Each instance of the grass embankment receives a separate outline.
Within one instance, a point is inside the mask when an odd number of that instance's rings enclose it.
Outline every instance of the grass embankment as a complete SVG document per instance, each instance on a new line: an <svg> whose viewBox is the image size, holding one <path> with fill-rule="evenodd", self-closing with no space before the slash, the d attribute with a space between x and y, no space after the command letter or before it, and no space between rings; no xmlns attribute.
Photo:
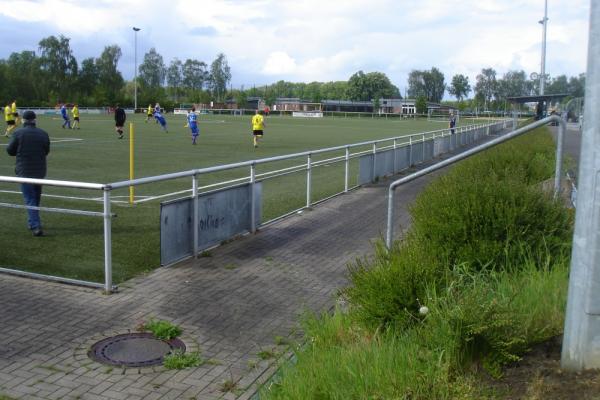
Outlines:
<svg viewBox="0 0 600 400"><path fill-rule="evenodd" d="M532 345L559 334L562 330L568 277L568 259L572 229L572 215L538 185L553 173L554 144L545 131L537 131L463 162L428 187L412 207L413 225L405 240L396 244L390 254L379 248L373 261L360 261L350 268L352 285L343 291L349 305L347 310L337 309L332 315L308 316L304 323L307 343L296 350L296 364L284 366L278 378L261 392L261 399L468 399L493 398L494 393L486 393L479 389L473 371L482 367L492 376L500 376L504 365L518 359Z"/></svg>

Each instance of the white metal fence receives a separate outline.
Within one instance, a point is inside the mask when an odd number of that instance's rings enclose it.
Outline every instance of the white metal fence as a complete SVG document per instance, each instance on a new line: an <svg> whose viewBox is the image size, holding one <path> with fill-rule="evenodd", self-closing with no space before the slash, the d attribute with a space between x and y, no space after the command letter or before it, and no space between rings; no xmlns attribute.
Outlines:
<svg viewBox="0 0 600 400"><path fill-rule="evenodd" d="M306 177L306 200L303 206L260 225L264 225L302 209L308 208L326 199L349 191L361 185L350 186L350 160L372 154L373 170L381 153L405 147L411 148L420 144L424 149L427 141L454 136L448 128L404 136L370 141L242 162L123 181L106 184L0 176L0 183L27 183L95 191L102 192L103 212L40 207L36 209L46 212L54 212L103 218L104 252L104 280L103 284L51 276L46 276L9 269L0 269L0 271L34 277L42 277L47 279L103 288L108 293L114 289L112 275L112 231L111 192L115 190L183 178L191 178L191 188L184 191L154 196L153 200L184 194L192 196L193 205L193 257L198 255L198 214L198 194L216 187L227 187L242 183L249 183L253 194L255 184L272 178L285 176L294 173L305 171ZM344 172L344 189L325 198L314 198L312 179L314 169L334 164L343 164ZM248 168L248 173L243 177L203 186L198 185L200 176L238 168ZM509 120L502 120L486 124L463 126L454 128L454 134L467 134L474 132L484 135L506 127ZM297 159L305 158L305 162L287 167L264 172L257 174L257 166L266 165L280 161ZM254 204L250 204L250 232L255 232L259 225L256 220ZM16 204L0 203L0 207L21 208L35 208ZM344 154L340 156L326 156L335 152ZM373 180L379 178L373 173ZM315 156L325 156L317 160ZM422 157L415 162L424 161ZM137 202L149 201L144 199Z"/></svg>

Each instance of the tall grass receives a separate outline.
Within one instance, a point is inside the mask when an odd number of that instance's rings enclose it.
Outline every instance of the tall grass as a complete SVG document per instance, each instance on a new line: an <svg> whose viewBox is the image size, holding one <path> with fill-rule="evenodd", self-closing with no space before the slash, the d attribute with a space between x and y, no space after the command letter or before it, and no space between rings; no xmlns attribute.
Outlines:
<svg viewBox="0 0 600 400"><path fill-rule="evenodd" d="M304 323L307 345L296 350L296 365L285 365L278 380L263 388L260 399L462 399L480 399L482 395L473 375L469 374L472 365L483 365L494 374L499 375L504 362L516 359L533 343L545 340L561 332L567 287L568 261L564 258L541 267L532 260L526 261L515 272L507 270L497 272L479 271L469 273L464 269L457 270L453 279L454 283L441 292L430 287L422 302L431 310L423 319L412 325L412 329L373 331L363 328L348 314L337 311L332 315L309 316Z"/></svg>
<svg viewBox="0 0 600 400"><path fill-rule="evenodd" d="M403 328L418 318L419 301L426 287L444 288L448 283L447 275L458 265L469 270L502 269L509 265L515 268L515 261L521 259L524 253L534 257L540 256L539 263L544 262L543 257L562 257L569 254L572 231L572 214L548 194L536 183L552 175L553 168L549 154L553 152L552 142L547 140L547 134L538 132L502 146L489 153L481 154L457 166L446 175L432 182L417 198L411 208L412 226L404 242L396 243L392 252L378 251L372 264L359 263L349 269L352 285L344 291L353 308L353 315L366 326L372 329L387 327Z"/></svg>
<svg viewBox="0 0 600 400"><path fill-rule="evenodd" d="M553 169L553 145L547 133L537 132L465 162L427 188L412 207L413 224L407 238L388 252L379 243L373 262L359 261L350 268L351 286L342 291L350 305L347 312L336 311L333 315L309 316L304 323L308 344L296 351L297 364L284 366L279 380L262 389L261 399L479 399L483 396L471 371L473 367L482 367L492 376L499 377L505 365L519 359L532 344L549 339L562 331L568 276L568 266L572 221L571 213L542 191L537 183L551 176Z"/></svg>

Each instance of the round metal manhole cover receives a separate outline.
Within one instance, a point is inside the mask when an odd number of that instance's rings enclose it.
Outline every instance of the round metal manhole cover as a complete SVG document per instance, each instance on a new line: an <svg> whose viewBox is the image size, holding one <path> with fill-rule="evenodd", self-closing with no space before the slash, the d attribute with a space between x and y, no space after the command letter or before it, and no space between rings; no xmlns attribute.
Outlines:
<svg viewBox="0 0 600 400"><path fill-rule="evenodd" d="M186 348L184 343L177 338L165 341L156 338L150 333L145 332L141 333L133 333L123 334L104 339L94 344L88 354L90 358L101 363L108 364L114 366L137 367L143 367L157 365L161 365L165 356L172 351L178 349L184 352Z"/></svg>

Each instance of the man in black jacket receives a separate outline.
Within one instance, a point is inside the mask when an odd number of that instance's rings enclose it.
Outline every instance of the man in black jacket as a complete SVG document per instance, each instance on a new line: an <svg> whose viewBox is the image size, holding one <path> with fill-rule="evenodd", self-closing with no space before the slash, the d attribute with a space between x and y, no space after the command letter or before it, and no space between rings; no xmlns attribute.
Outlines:
<svg viewBox="0 0 600 400"><path fill-rule="evenodd" d="M117 104L114 111L115 115L115 128L118 135L119 139L123 139L123 127L125 123L126 117L126 115L124 109L119 106L119 104Z"/></svg>
<svg viewBox="0 0 600 400"><path fill-rule="evenodd" d="M43 130L36 127L36 114L32 111L25 111L22 116L23 122L23 127L15 131L7 148L7 153L12 156L16 156L16 161L15 172L18 177L45 179L47 167L46 158L50 150L50 142L48 134ZM41 198L42 186L36 184L22 183L21 188L26 206L39 207ZM39 215L39 210L33 209L27 209L28 215L28 225L34 236L43 236L42 226Z"/></svg>

